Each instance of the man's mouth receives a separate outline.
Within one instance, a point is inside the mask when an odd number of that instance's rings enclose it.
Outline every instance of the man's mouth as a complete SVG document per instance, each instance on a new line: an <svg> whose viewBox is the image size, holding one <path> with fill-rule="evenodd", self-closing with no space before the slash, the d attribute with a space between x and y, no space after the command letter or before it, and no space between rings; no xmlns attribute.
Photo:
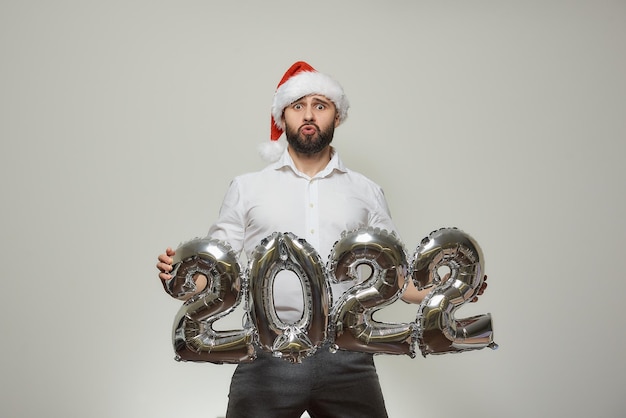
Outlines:
<svg viewBox="0 0 626 418"><path fill-rule="evenodd" d="M304 125L300 128L300 132L304 135L313 135L318 132L316 126L312 125Z"/></svg>

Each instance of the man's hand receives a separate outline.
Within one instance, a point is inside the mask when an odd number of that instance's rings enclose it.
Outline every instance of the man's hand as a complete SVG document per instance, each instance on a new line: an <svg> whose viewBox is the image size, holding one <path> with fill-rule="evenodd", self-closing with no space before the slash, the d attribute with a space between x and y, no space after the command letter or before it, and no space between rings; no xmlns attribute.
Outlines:
<svg viewBox="0 0 626 418"><path fill-rule="evenodd" d="M173 268L172 263L173 265L173 256L175 255L175 251L168 247L164 253L159 255L158 258L159 262L155 265L159 271L159 278L164 281L171 279L171 274L169 274Z"/></svg>
<svg viewBox="0 0 626 418"><path fill-rule="evenodd" d="M158 256L158 262L156 266L159 271L159 278L164 282L172 278L171 272L173 269L173 256L177 253L173 250L169 246L164 253ZM208 284L208 278L203 274L197 273L192 277L196 285L196 291L190 294L183 296L177 298L181 300L186 300L198 294L207 288Z"/></svg>
<svg viewBox="0 0 626 418"><path fill-rule="evenodd" d="M487 287L487 282L486 284L487 279L487 275L485 275L483 279L483 282L480 287L476 296L470 301L471 303L479 301L478 300L480 295L482 295L485 291Z"/></svg>

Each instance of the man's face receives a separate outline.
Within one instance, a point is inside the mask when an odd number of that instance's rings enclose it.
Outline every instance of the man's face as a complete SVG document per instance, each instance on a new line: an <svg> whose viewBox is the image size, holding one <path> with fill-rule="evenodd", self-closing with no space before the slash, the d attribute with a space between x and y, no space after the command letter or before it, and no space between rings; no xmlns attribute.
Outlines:
<svg viewBox="0 0 626 418"><path fill-rule="evenodd" d="M302 154L312 154L319 153L331 143L333 138L335 128L339 122L339 118L335 106L332 101L321 95L310 95L302 98L294 102L285 108L283 115L283 120L285 124L285 133L288 143L293 150Z"/></svg>

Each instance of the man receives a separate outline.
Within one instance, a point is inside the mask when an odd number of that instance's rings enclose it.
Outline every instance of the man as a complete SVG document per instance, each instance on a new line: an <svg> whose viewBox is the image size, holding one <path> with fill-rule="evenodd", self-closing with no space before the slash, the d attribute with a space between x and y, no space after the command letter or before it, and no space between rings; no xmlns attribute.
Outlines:
<svg viewBox="0 0 626 418"><path fill-rule="evenodd" d="M349 104L341 86L329 76L318 72L305 62L296 62L285 74L278 85L271 110L271 141L263 146L262 156L274 162L261 171L236 177L226 193L218 219L210 228L208 236L228 242L237 253L244 251L249 257L261 240L275 232L291 232L310 243L322 257L327 257L343 231L369 226L395 231L382 189L368 178L346 168L331 144L335 128L346 120ZM260 350L254 362L238 365L231 382L227 417L283 418L298 418L306 410L311 417L386 417L387 413L372 354L344 351L333 353L322 348L299 364L293 364ZM286 279L277 281L274 292L275 309L282 321L297 321L302 315L302 291L299 281ZM161 280L170 280L174 251L169 247L159 258L158 268ZM404 300L419 303L426 293L410 287L403 296ZM337 300L353 283L332 284L333 299ZM199 293L206 285L206 278L200 277L197 283ZM279 139L285 133L287 148Z"/></svg>

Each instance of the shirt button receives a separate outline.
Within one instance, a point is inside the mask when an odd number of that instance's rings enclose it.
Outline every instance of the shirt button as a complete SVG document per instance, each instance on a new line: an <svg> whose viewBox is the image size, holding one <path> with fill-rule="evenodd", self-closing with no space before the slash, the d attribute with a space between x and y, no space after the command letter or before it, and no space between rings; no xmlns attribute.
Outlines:
<svg viewBox="0 0 626 418"><path fill-rule="evenodd" d="M312 234L314 234L315 230L313 229L311 229L310 232Z"/></svg>
<svg viewBox="0 0 626 418"><path fill-rule="evenodd" d="M315 207L314 206L313 202L312 204L311 202L309 206L311 207L309 208L311 208Z"/></svg>

